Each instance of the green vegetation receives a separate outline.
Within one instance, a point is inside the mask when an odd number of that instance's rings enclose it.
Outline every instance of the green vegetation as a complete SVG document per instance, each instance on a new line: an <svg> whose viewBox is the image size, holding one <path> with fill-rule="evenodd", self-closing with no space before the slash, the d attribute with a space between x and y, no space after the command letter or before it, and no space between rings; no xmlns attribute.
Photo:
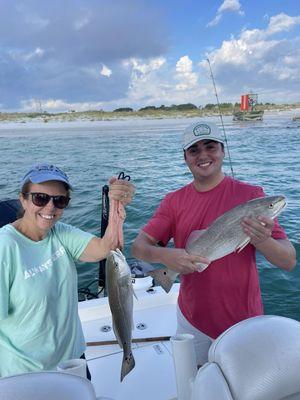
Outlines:
<svg viewBox="0 0 300 400"><path fill-rule="evenodd" d="M189 103L185 104L175 105L168 106L162 105L160 107L150 106L144 107L138 110L141 111L167 111L167 112L171 111L176 111L195 110L199 108L196 105Z"/></svg>
<svg viewBox="0 0 300 400"><path fill-rule="evenodd" d="M0 112L0 123L11 121L19 122L36 121L48 122L53 121L66 121L87 120L91 121L104 120L135 118L146 118L150 119L159 118L203 117L219 115L219 109L223 116L230 115L239 110L240 103L222 103L219 105L210 103L203 106L197 106L191 103L175 105L168 106L162 105L158 107L156 106L145 106L136 111L129 107L124 107L118 108L112 111L95 110L91 110L79 112L75 110L69 110L68 112L56 113L41 112L19 113L12 113ZM255 110L274 111L285 111L300 108L300 101L299 103L278 105L271 103L260 103L255 106Z"/></svg>
<svg viewBox="0 0 300 400"><path fill-rule="evenodd" d="M114 110L113 112L132 112L133 110L132 108L126 107L122 107L124 108L119 108Z"/></svg>

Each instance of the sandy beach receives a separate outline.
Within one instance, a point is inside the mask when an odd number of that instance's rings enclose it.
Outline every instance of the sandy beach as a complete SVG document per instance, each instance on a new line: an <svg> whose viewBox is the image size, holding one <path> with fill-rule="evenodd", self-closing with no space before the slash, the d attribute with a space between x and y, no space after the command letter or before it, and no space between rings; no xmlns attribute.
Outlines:
<svg viewBox="0 0 300 400"><path fill-rule="evenodd" d="M210 113L202 109L179 112L180 111L170 111L166 112L160 111L149 111L113 112L96 111L76 112L69 112L52 114L48 113L4 113L0 112L0 125L9 123L10 124L31 124L31 123L44 125L50 123L80 123L106 121L117 121L155 119L171 119L216 117L220 116L218 112L212 112ZM259 108L264 110L264 118L267 118L268 116L283 115L292 119L300 116L300 104L275 105ZM233 112L229 110L224 112L222 111L222 116L231 117Z"/></svg>

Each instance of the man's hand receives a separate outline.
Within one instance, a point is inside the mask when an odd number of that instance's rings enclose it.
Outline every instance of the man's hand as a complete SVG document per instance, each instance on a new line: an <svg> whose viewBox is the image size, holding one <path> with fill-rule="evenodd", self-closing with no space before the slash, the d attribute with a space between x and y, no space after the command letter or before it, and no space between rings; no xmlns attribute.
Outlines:
<svg viewBox="0 0 300 400"><path fill-rule="evenodd" d="M164 248L163 251L162 260L164 265L180 274L188 274L197 271L201 270L197 264L205 264L207 265L211 262L207 258L199 256L188 254L184 249Z"/></svg>
<svg viewBox="0 0 300 400"><path fill-rule="evenodd" d="M257 218L252 218L246 217L242 220L242 224L244 231L250 238L250 243L256 246L262 243L271 238L272 231L274 226L274 221L270 218L262 216L258 216Z"/></svg>

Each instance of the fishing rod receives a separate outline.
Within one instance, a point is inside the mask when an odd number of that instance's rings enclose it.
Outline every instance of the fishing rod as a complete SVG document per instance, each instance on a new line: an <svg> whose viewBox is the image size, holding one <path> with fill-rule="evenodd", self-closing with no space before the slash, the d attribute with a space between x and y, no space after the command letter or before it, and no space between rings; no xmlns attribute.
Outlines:
<svg viewBox="0 0 300 400"><path fill-rule="evenodd" d="M105 284L106 278L105 269L106 259L99 260L98 280L97 278L93 279L90 283L86 285L86 287L78 289L79 301L82 301L92 299L99 298L101 293L105 293ZM109 212L109 196L108 198L109 186L105 184L102 188L102 195L101 218L101 225L100 230L101 228L100 237L102 238L104 235L108 224ZM91 288L95 283L96 281L98 285L97 290L97 294L93 293Z"/></svg>
<svg viewBox="0 0 300 400"><path fill-rule="evenodd" d="M106 272L105 266L106 264L106 259L99 260L98 280L97 278L93 280L85 287L78 290L80 301L87 300L91 298L98 298L102 292L105 294ZM101 239L104 235L108 225L109 213L109 196L108 198L109 186L105 184L102 188L101 218L100 233ZM98 283L97 294L92 293L90 287L95 284L95 280Z"/></svg>
<svg viewBox="0 0 300 400"><path fill-rule="evenodd" d="M101 218L101 234L100 232L101 239L104 235L108 224L109 212L109 196L108 198L109 186L105 184L102 188L102 197ZM106 259L102 259L99 263L98 287L99 292L98 295L105 287L106 276L105 269Z"/></svg>
<svg viewBox="0 0 300 400"><path fill-rule="evenodd" d="M217 92L214 78L210 62L209 58L207 58L207 61L209 66L211 79L212 79L214 90L217 101L219 115L221 122L223 132L224 140L225 138L225 143L228 154L231 172L233 178L234 178L234 174L233 169L228 143L225 129L223 121L222 113L221 112L219 100Z"/></svg>
<svg viewBox="0 0 300 400"><path fill-rule="evenodd" d="M109 190L109 186L105 184L102 188L102 195L101 218L101 230L100 234L101 238L104 236L106 229L108 225L109 215L109 195L108 197ZM106 277L106 259L102 259L99 263L98 286L98 295L104 290L105 295ZM130 181L131 177L123 172L118 173L118 179Z"/></svg>

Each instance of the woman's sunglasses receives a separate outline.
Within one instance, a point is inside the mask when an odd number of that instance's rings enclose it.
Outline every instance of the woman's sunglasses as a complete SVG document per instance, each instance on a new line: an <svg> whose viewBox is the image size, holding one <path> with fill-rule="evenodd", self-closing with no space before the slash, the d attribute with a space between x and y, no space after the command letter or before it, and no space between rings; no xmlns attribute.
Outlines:
<svg viewBox="0 0 300 400"><path fill-rule="evenodd" d="M59 209L63 209L67 207L69 203L70 199L70 197L62 195L52 196L45 193L31 192L27 193L22 194L26 196L31 195L33 204L39 207L43 207L47 205L52 198L53 202L53 203L55 207Z"/></svg>

